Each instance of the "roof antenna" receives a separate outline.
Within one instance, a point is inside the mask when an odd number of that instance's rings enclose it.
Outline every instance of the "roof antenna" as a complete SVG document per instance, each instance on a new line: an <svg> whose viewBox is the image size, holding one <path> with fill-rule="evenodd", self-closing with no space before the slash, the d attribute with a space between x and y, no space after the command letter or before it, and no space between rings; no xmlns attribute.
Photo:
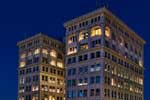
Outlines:
<svg viewBox="0 0 150 100"><path fill-rule="evenodd" d="M96 0L96 7L97 9L101 7L109 8L108 7L108 0Z"/></svg>
<svg viewBox="0 0 150 100"><path fill-rule="evenodd" d="M24 38L27 39L28 38L30 34L28 33L24 33Z"/></svg>

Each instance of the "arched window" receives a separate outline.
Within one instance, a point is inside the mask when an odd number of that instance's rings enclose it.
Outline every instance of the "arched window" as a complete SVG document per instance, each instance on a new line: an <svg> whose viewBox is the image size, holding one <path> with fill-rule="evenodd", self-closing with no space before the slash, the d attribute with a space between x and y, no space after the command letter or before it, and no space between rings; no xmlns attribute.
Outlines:
<svg viewBox="0 0 150 100"><path fill-rule="evenodd" d="M82 31L81 33L80 31L79 37L79 41L83 40L88 38L88 32L86 31Z"/></svg>
<svg viewBox="0 0 150 100"><path fill-rule="evenodd" d="M51 50L50 55L50 56L55 57L57 57L56 52L55 50Z"/></svg>
<svg viewBox="0 0 150 100"><path fill-rule="evenodd" d="M40 53L40 49L38 48L36 49L35 49L34 53L35 55Z"/></svg>
<svg viewBox="0 0 150 100"><path fill-rule="evenodd" d="M105 29L105 35L106 37L110 37L111 33L110 29L111 28L107 27Z"/></svg>
<svg viewBox="0 0 150 100"><path fill-rule="evenodd" d="M43 48L42 53L47 55L48 54L48 50L46 49L44 49Z"/></svg>
<svg viewBox="0 0 150 100"><path fill-rule="evenodd" d="M102 32L100 26L95 26L97 27L93 27L91 31L91 37L97 36L101 36L102 34Z"/></svg>
<svg viewBox="0 0 150 100"><path fill-rule="evenodd" d="M22 59L24 59L26 56L25 52L24 54L23 52L20 57Z"/></svg>
<svg viewBox="0 0 150 100"><path fill-rule="evenodd" d="M20 63L20 68L21 68L25 67L26 63L23 61L21 62Z"/></svg>

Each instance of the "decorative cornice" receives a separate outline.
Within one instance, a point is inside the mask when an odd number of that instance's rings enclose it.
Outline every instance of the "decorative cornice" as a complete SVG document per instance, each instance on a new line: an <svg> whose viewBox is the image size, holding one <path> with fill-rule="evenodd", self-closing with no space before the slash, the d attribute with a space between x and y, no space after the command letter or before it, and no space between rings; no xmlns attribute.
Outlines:
<svg viewBox="0 0 150 100"><path fill-rule="evenodd" d="M124 29L130 33L128 34L131 34L135 36L137 38L144 44L146 43L144 39L143 39L130 28L122 21L111 12L106 8L104 7L102 8L100 8L96 10L89 13L83 15L72 20L68 21L65 23L64 22L64 27L67 27L75 24L76 23L80 22L84 20L95 16L96 15L105 14L103 15L108 16L113 20L114 20L124 28L126 28Z"/></svg>

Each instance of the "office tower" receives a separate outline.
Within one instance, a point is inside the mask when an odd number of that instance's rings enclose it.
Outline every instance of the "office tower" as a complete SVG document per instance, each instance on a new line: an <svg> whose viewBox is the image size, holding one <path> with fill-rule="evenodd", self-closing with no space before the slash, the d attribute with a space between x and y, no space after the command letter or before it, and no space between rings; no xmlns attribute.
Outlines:
<svg viewBox="0 0 150 100"><path fill-rule="evenodd" d="M144 100L143 92L144 88L143 80L144 78L144 69L143 62L144 64L143 57L144 47L145 41L132 30L124 23L114 15L106 8L104 7L69 21L64 24L64 26L66 29L66 60L65 64L66 70L66 90L67 100Z"/></svg>
<svg viewBox="0 0 150 100"><path fill-rule="evenodd" d="M19 58L18 77L18 100L64 100L65 84L64 75L65 77L64 58L64 53L63 48L64 50L64 45L60 42L47 36L40 33L36 35L19 42L18 41L19 53Z"/></svg>

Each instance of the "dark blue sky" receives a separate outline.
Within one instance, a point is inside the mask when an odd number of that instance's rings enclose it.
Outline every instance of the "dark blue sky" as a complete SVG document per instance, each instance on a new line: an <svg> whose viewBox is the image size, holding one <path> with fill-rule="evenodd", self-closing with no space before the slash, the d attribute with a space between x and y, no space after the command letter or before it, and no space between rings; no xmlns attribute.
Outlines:
<svg viewBox="0 0 150 100"><path fill-rule="evenodd" d="M41 1L35 0L4 0L2 3L2 0L0 2L0 100L17 100L17 63L18 53L16 43L20 40L24 39L24 34L29 32L31 36L38 32L43 32L49 35L58 39L61 39L65 32L63 27L63 23L68 20L93 10L96 8L96 0L39 0ZM145 46L145 100L150 100L149 92L150 88L150 61L148 57L150 56L149 50L150 50L150 14L150 5L149 7L150 1L148 0L108 0L110 1L109 6L110 10L120 18L139 34L142 37L148 42Z"/></svg>

